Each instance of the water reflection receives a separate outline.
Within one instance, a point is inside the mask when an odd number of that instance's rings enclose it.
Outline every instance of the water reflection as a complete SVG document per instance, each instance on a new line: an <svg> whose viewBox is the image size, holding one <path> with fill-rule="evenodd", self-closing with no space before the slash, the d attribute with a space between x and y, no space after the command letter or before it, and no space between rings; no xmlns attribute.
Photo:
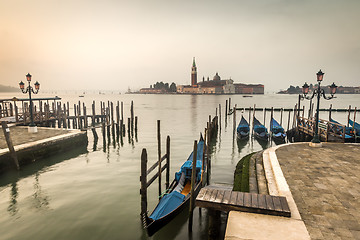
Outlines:
<svg viewBox="0 0 360 240"><path fill-rule="evenodd" d="M243 148L247 145L249 140L248 138L246 139L240 139L236 138L237 145L238 149L238 152L241 153Z"/></svg>
<svg viewBox="0 0 360 240"><path fill-rule="evenodd" d="M33 185L34 191L32 195L33 198L32 205L33 208L39 210L45 210L49 209L50 198L42 188L39 179L41 174L54 169L49 167L54 165L65 160L71 159L79 155L87 152L85 147L80 148L66 152L61 155L57 155L50 157L45 160L34 162L30 165L26 165L22 167L21 171L12 171L5 173L5 177L2 178L0 182L0 186L5 186L11 183L11 189L10 194L9 205L7 208L8 213L12 216L16 216L18 214L19 210L18 202L19 192L18 182L22 179L34 175L35 177L35 181Z"/></svg>
<svg viewBox="0 0 360 240"><path fill-rule="evenodd" d="M15 216L18 212L17 200L18 194L18 190L17 183L15 182L11 184L11 192L9 204L8 208L8 212L9 212L11 216Z"/></svg>
<svg viewBox="0 0 360 240"><path fill-rule="evenodd" d="M34 199L33 203L33 207L38 210L45 210L49 209L49 202L50 198L46 195L46 192L42 191L42 190L41 186L39 182L39 178L40 174L38 173L36 173L35 178L34 189L35 191L33 195Z"/></svg>

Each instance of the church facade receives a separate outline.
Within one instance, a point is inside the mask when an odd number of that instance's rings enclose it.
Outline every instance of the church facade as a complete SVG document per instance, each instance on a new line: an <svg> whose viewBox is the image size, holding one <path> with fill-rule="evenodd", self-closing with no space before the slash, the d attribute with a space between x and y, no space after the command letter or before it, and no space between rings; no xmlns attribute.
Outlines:
<svg viewBox="0 0 360 240"><path fill-rule="evenodd" d="M231 78L222 80L217 72L211 81L208 76L207 80L203 77L202 82L197 82L197 69L194 57L191 72L191 85L177 85L177 93L188 94L264 94L264 85L260 84L236 84Z"/></svg>

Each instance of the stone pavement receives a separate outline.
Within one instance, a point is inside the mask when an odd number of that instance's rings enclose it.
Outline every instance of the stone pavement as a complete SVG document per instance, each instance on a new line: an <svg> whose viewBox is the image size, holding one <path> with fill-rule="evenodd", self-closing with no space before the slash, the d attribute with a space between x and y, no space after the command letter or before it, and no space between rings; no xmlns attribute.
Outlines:
<svg viewBox="0 0 360 240"><path fill-rule="evenodd" d="M324 143L322 148L312 148L308 146L308 142L303 144L292 144L280 147L276 151L276 155L282 170L301 216L312 239L360 239L360 144Z"/></svg>
<svg viewBox="0 0 360 240"><path fill-rule="evenodd" d="M10 127L10 135L14 146L20 145L22 144L36 141L52 137L68 133L70 131L68 130L62 129L48 128L44 128L38 127L38 132L36 133L28 133L28 127L24 126L14 126ZM0 126L0 149L3 149L7 148L7 144L2 130Z"/></svg>

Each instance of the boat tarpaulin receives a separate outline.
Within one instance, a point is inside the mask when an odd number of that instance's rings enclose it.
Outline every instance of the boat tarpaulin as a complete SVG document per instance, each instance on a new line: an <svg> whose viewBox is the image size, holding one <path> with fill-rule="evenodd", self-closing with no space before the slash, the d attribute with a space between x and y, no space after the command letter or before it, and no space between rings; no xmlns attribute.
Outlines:
<svg viewBox="0 0 360 240"><path fill-rule="evenodd" d="M151 215L150 218L154 220L157 220L173 211L174 210L184 201L185 196L182 194L176 191L174 191L169 194L165 195L160 201L156 208Z"/></svg>

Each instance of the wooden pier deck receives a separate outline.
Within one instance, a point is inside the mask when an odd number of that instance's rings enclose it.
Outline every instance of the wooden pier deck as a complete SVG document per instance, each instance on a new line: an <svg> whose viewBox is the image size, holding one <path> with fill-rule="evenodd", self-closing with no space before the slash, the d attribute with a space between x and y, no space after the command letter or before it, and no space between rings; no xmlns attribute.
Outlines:
<svg viewBox="0 0 360 240"><path fill-rule="evenodd" d="M291 217L291 214L286 198L281 196L277 196L260 194L232 191L232 189L209 185L201 189L196 199L196 206L221 211L238 211L280 216Z"/></svg>

